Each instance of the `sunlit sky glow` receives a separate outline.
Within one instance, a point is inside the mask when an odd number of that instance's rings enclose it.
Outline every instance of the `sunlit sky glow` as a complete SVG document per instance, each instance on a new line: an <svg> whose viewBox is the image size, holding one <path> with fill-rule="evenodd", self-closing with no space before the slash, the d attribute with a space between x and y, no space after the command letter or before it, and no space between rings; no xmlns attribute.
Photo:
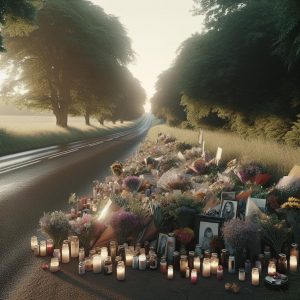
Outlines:
<svg viewBox="0 0 300 300"><path fill-rule="evenodd" d="M128 66L136 78L138 78L146 91L148 99L155 93L155 83L159 74L170 66L176 56L176 51L182 42L196 32L201 31L202 25L202 18L199 16L193 16L191 11L193 7L193 0L154 0L150 1L142 0L92 0L92 2L102 7L106 13L116 15L127 30L128 34L132 41L133 48L136 53L136 59L135 63ZM150 108L148 102L146 110Z"/></svg>

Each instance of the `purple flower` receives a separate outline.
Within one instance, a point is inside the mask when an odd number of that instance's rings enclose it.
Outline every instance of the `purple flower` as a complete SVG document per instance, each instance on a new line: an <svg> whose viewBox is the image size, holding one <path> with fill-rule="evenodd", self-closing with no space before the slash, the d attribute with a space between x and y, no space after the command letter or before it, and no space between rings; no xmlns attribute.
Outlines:
<svg viewBox="0 0 300 300"><path fill-rule="evenodd" d="M138 191L141 185L141 181L139 177L135 176L129 176L124 179L123 184L124 188L131 192L134 192Z"/></svg>

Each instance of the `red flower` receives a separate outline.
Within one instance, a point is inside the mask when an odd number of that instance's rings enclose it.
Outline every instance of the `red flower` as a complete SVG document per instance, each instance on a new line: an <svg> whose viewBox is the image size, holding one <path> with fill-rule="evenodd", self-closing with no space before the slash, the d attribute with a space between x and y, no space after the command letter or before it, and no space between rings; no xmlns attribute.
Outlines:
<svg viewBox="0 0 300 300"><path fill-rule="evenodd" d="M271 179L271 175L270 175L267 173L261 173L263 174L258 174L254 176L253 182L257 184L257 185L261 185L263 186Z"/></svg>

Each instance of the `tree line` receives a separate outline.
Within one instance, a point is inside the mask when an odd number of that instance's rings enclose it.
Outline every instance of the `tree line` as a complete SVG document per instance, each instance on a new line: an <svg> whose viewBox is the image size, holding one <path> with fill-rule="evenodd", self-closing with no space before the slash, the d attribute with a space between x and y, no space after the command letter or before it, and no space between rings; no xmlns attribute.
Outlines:
<svg viewBox="0 0 300 300"><path fill-rule="evenodd" d="M200 128L223 129L236 132L245 137L257 137L268 138L294 145L300 146L300 1L294 0L194 0L193 14L205 16L205 28L202 33L195 34L183 42L178 51L177 57L169 69L161 73L156 84L156 92L151 100L153 113L173 125L191 128Z"/></svg>
<svg viewBox="0 0 300 300"><path fill-rule="evenodd" d="M2 88L1 97L7 100L14 100L20 105L40 110L52 111L56 118L56 124L62 127L68 127L68 115L85 116L86 125L90 125L90 118L94 116L102 125L105 120L122 121L136 119L144 113L143 106L146 97L145 92L140 83L128 70L127 65L134 60L135 54L131 46L131 41L125 29L116 16L106 14L102 8L84 0L48 0L20 1L14 0L16 10L24 13L5 14L3 31L5 51L2 55L1 66L9 76Z"/></svg>

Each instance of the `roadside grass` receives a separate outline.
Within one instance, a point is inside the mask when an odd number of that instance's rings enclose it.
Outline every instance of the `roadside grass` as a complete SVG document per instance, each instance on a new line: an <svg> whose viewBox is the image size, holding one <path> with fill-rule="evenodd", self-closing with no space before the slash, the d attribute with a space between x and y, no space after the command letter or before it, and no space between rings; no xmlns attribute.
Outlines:
<svg viewBox="0 0 300 300"><path fill-rule="evenodd" d="M91 126L85 126L83 118L70 118L68 130L56 126L54 117L48 116L0 116L0 156L54 145L64 144L85 139L94 138L126 130L133 127L141 122L141 119L134 121L114 124L110 122L105 123L105 126L101 126L93 120L91 120Z"/></svg>
<svg viewBox="0 0 300 300"><path fill-rule="evenodd" d="M287 175L292 167L296 164L300 165L300 149L260 139L255 139L247 140L242 138L236 134L224 132L205 130L204 132L205 148L211 155L215 155L218 146L223 148L222 160L226 162L232 159L236 158L242 162L255 161L263 165L273 175L274 179L278 179L285 175ZM148 139L155 141L159 132L165 133L173 136L180 141L196 145L198 142L199 131L196 131L176 128L165 125L159 125L150 129L148 135Z"/></svg>

